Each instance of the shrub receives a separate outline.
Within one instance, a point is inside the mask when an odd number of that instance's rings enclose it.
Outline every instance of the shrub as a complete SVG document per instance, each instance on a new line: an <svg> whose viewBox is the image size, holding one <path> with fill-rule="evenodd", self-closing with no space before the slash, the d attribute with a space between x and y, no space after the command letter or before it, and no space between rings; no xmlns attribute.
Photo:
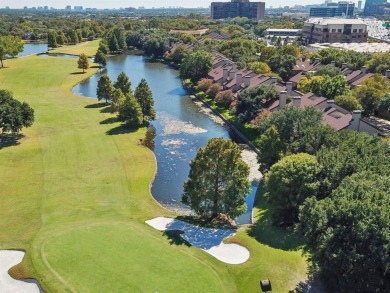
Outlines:
<svg viewBox="0 0 390 293"><path fill-rule="evenodd" d="M215 100L217 103L223 106L227 107L230 105L234 98L233 93L231 90L224 90L226 91L221 91L216 95Z"/></svg>
<svg viewBox="0 0 390 293"><path fill-rule="evenodd" d="M212 98L215 98L218 93L219 92L223 89L222 88L221 84L217 83L213 84L212 84L209 88L206 93L208 93L206 94Z"/></svg>

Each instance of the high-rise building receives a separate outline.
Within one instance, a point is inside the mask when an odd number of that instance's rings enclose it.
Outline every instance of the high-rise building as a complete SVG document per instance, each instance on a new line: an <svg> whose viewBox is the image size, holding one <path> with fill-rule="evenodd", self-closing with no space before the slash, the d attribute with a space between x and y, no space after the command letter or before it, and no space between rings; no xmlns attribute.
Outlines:
<svg viewBox="0 0 390 293"><path fill-rule="evenodd" d="M67 5L65 8L65 10L71 10L72 9L70 5Z"/></svg>
<svg viewBox="0 0 390 293"><path fill-rule="evenodd" d="M361 10L362 8L362 0L359 0L358 3L358 9Z"/></svg>
<svg viewBox="0 0 390 293"><path fill-rule="evenodd" d="M238 17L246 17L250 19L257 19L259 20L264 18L265 10L265 2L249 2L249 0L231 0L231 2L211 2L211 19L224 19Z"/></svg>
<svg viewBox="0 0 390 293"><path fill-rule="evenodd" d="M380 15L384 14L384 4L388 3L387 2L387 0L366 0L364 8L363 15L368 16Z"/></svg>
<svg viewBox="0 0 390 293"><path fill-rule="evenodd" d="M77 11L83 11L83 6L74 6L74 10Z"/></svg>
<svg viewBox="0 0 390 293"><path fill-rule="evenodd" d="M315 7L310 8L310 16L313 17L339 17L343 16L348 17L352 17L354 14L355 3L346 1L341 1L337 3L329 2L328 1L327 6L323 6Z"/></svg>

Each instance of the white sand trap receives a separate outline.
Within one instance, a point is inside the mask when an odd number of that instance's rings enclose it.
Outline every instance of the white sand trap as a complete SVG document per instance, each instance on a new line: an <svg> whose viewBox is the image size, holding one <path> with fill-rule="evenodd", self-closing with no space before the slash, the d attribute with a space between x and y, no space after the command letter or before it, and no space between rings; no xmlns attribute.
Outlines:
<svg viewBox="0 0 390 293"><path fill-rule="evenodd" d="M245 262L249 259L250 255L250 252L244 247L240 245L236 244L226 244L222 242L219 246L215 246L205 251L221 261L230 264L240 264Z"/></svg>
<svg viewBox="0 0 390 293"><path fill-rule="evenodd" d="M17 280L13 279L8 273L8 270L22 261L25 253L21 251L7 250L0 250L0 293L39 293L41 292L39 288L36 284Z"/></svg>
<svg viewBox="0 0 390 293"><path fill-rule="evenodd" d="M232 229L217 229L201 227L190 224L183 221L165 217L159 217L146 221L147 224L160 231L179 230L185 232L180 236L192 245L198 247L224 263L233 264L240 264L245 262L249 259L250 253L245 247L237 244L227 244L223 243L223 239L233 236L236 232Z"/></svg>

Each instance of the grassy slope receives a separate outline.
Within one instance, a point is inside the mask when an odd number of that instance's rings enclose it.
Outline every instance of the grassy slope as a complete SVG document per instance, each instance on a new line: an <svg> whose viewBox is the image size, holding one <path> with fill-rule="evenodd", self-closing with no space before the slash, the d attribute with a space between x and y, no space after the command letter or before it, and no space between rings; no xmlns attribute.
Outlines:
<svg viewBox="0 0 390 293"><path fill-rule="evenodd" d="M75 45L63 46L50 51L50 53L59 53L68 54L79 55L84 52L87 56L91 57L95 55L99 41L100 40L93 40L95 41L90 41L83 43L82 43Z"/></svg>
<svg viewBox="0 0 390 293"><path fill-rule="evenodd" d="M12 90L18 99L29 102L36 111L36 121L33 127L23 131L25 135L20 145L0 149L0 232L0 248L16 248L28 250L24 264L39 280L48 292L76 291L81 292L107 292L109 287L115 293L131 287L134 292L148 291L173 292L177 288L185 288L194 292L204 292L204 282L209 292L258 292L258 278L270 278L273 282L274 292L285 292L305 277L305 263L299 251L285 251L296 246L278 249L278 242L268 243L261 238L249 236L247 230L242 229L232 241L241 242L251 250L251 260L240 266L225 265L195 247L175 245L166 236L142 223L147 219L162 215L173 215L158 206L150 196L148 186L155 170L154 157L150 151L138 145L138 140L144 136L144 130L127 134L116 124L99 124L111 116L105 108L89 107L95 101L71 95L70 87L94 72L90 69L86 75L73 74L77 68L75 59L27 57L6 61L9 68L0 70L0 87Z"/></svg>

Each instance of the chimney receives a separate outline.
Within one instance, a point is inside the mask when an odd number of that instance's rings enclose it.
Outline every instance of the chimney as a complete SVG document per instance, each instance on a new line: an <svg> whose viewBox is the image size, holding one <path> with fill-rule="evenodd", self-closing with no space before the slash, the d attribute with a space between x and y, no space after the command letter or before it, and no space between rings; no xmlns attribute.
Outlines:
<svg viewBox="0 0 390 293"><path fill-rule="evenodd" d="M236 74L235 73L234 69L232 70L230 70L229 73L229 79L232 80L234 79Z"/></svg>
<svg viewBox="0 0 390 293"><path fill-rule="evenodd" d="M331 61L331 65L334 66L336 65L336 62L335 61Z"/></svg>
<svg viewBox="0 0 390 293"><path fill-rule="evenodd" d="M277 82L277 77L271 77L270 80L270 84L276 84Z"/></svg>
<svg viewBox="0 0 390 293"><path fill-rule="evenodd" d="M226 68L223 68L223 76L222 83L225 83L227 81L228 77L228 68L224 67Z"/></svg>
<svg viewBox="0 0 390 293"><path fill-rule="evenodd" d="M295 96L297 97L293 97L293 105L297 107L300 107L301 105L301 97Z"/></svg>
<svg viewBox="0 0 390 293"><path fill-rule="evenodd" d="M287 94L291 96L292 94L292 90L293 86L292 82L286 82L286 88Z"/></svg>
<svg viewBox="0 0 390 293"><path fill-rule="evenodd" d="M390 70L386 70L385 76L388 78L390 78Z"/></svg>
<svg viewBox="0 0 390 293"><path fill-rule="evenodd" d="M242 81L243 83L242 73L238 73L236 79L236 83L237 87L236 91L237 90L241 88Z"/></svg>
<svg viewBox="0 0 390 293"><path fill-rule="evenodd" d="M244 87L246 88L250 86L250 79L252 78L248 75L244 77Z"/></svg>
<svg viewBox="0 0 390 293"><path fill-rule="evenodd" d="M354 110L352 114L352 119L350 123L349 129L356 130L354 131L359 131L360 129L360 122L362 115L362 111L358 110Z"/></svg>
<svg viewBox="0 0 390 293"><path fill-rule="evenodd" d="M285 91L281 91L279 97L279 109L283 109L286 105L287 99L287 92Z"/></svg>
<svg viewBox="0 0 390 293"><path fill-rule="evenodd" d="M346 63L342 63L342 65L341 69L343 69L347 68L348 64Z"/></svg>
<svg viewBox="0 0 390 293"><path fill-rule="evenodd" d="M327 108L329 108L333 107L335 103L334 104L334 100L327 100Z"/></svg>
<svg viewBox="0 0 390 293"><path fill-rule="evenodd" d="M366 69L367 70L366 66L362 66L361 68L361 72L364 73L366 73Z"/></svg>

